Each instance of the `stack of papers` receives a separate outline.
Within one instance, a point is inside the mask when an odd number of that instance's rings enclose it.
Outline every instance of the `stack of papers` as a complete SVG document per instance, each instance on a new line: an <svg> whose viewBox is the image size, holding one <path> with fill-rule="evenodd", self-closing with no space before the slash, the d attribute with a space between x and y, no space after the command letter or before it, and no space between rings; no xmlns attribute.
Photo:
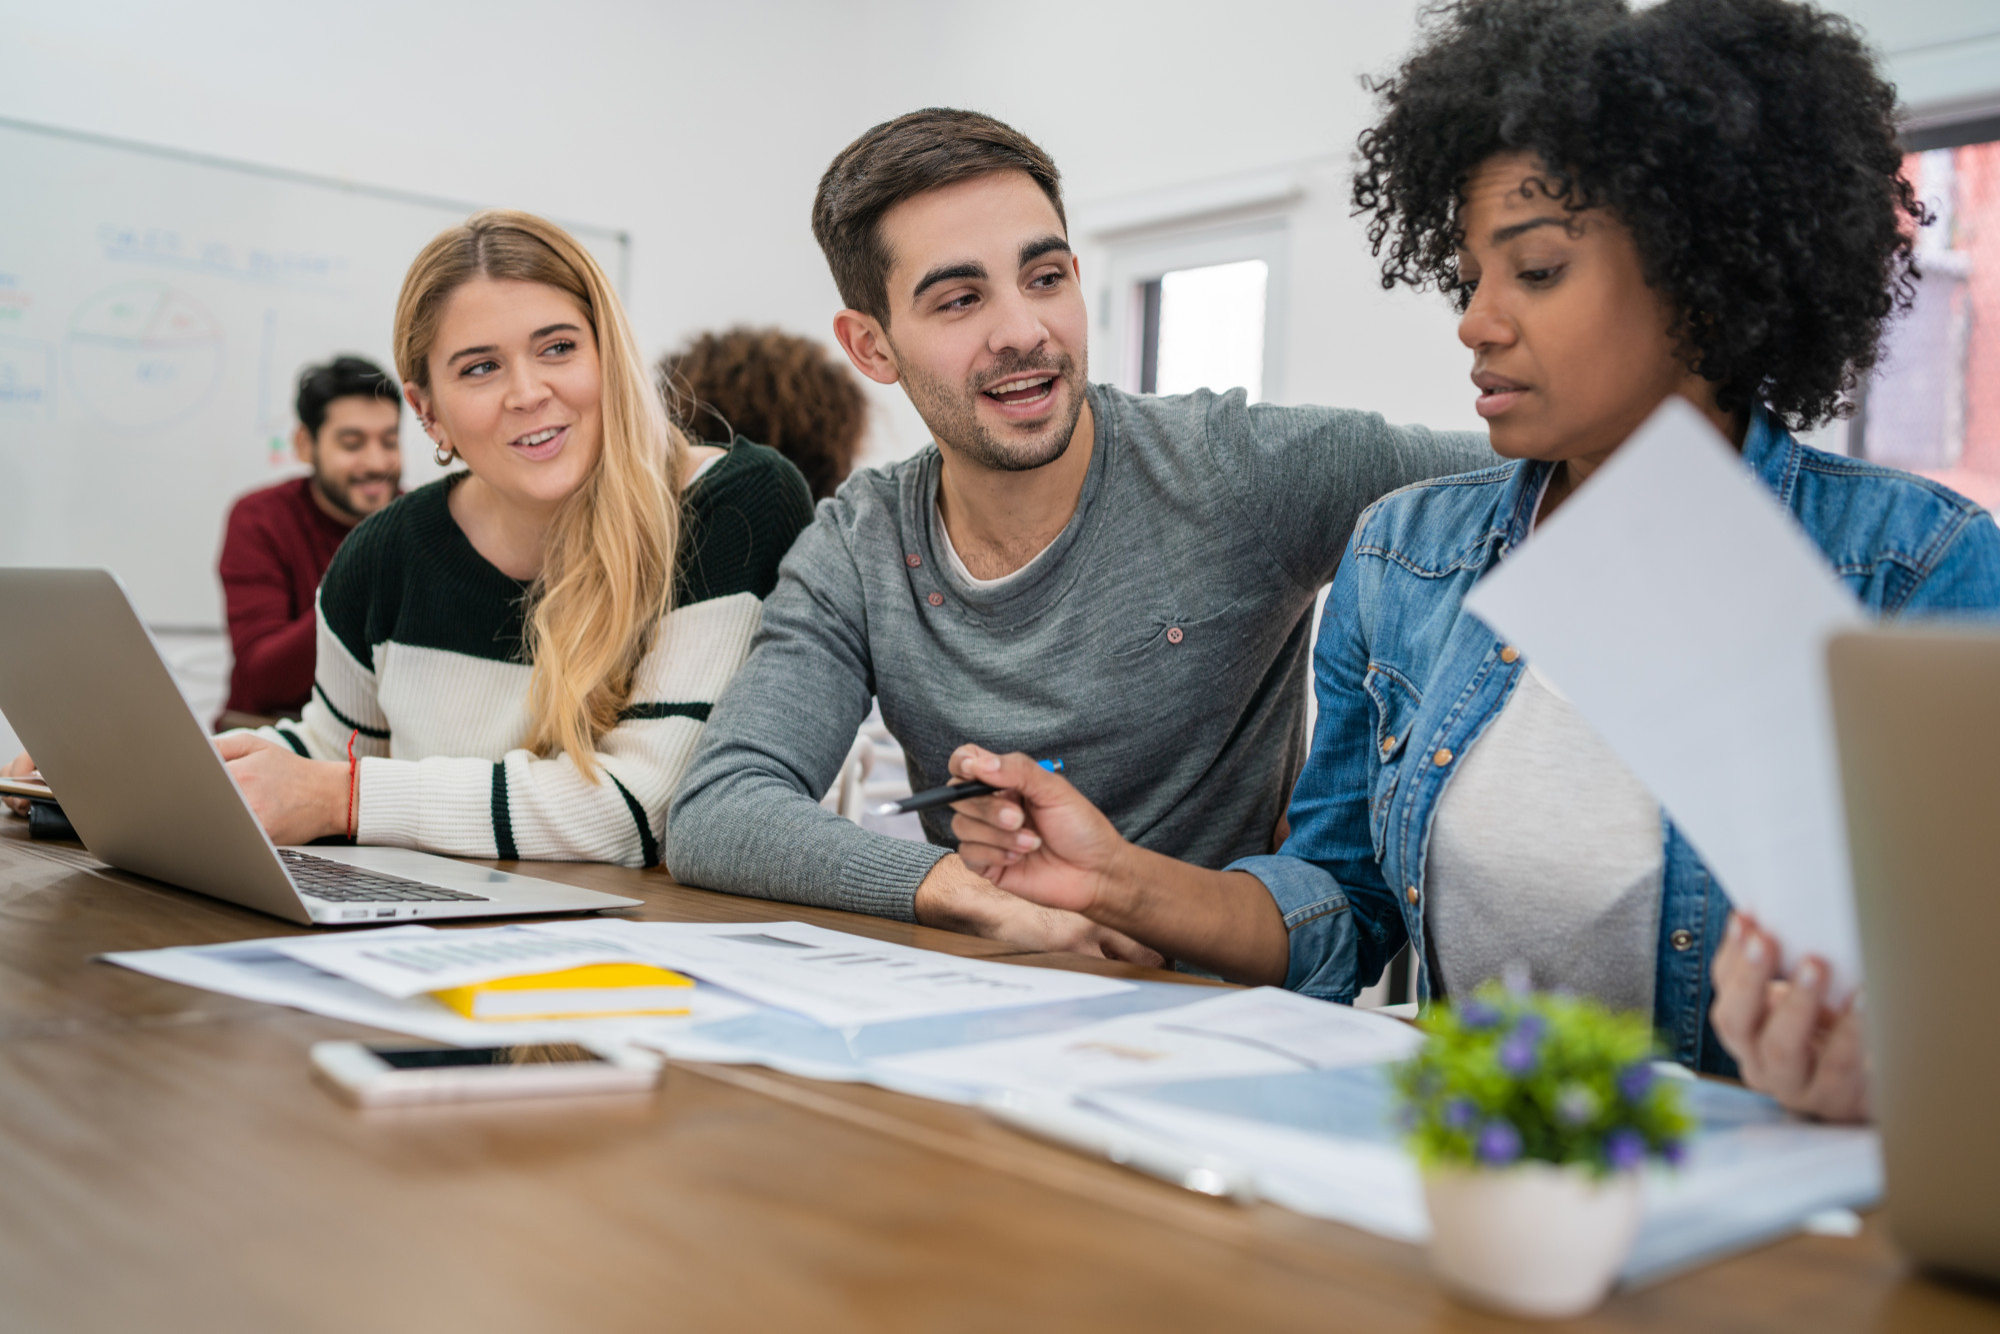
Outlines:
<svg viewBox="0 0 2000 1334"><path fill-rule="evenodd" d="M1247 1177L1264 1199L1409 1242L1428 1236L1419 1175L1394 1122L1388 1067L1422 1043L1417 1030L1387 1017L1267 988L1225 992L945 956L797 923L719 924L635 923L611 920L447 930L419 926L107 955L107 959L152 975L457 1045L582 1039L644 1046L681 1059L753 1063L812 1077L856 1081L968 1105L1016 1092L1063 1101L1077 1116L1102 1119L1109 1140L1137 1130ZM1689 1084L1703 1127L1684 1171L1647 1180L1645 1224L1625 1277L1641 1281L1796 1228L1811 1213L1875 1200L1882 1184L1874 1132L1794 1123L1765 1098L1723 1086ZM425 993L498 965L514 970L558 964L580 968L638 963L695 976L687 1016L474 1022L449 1011Z"/></svg>

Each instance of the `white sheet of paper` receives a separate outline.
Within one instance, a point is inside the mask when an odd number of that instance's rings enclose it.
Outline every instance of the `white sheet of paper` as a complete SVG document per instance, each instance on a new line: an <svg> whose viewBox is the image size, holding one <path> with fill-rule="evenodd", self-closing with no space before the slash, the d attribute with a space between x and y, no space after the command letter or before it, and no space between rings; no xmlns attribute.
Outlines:
<svg viewBox="0 0 2000 1334"><path fill-rule="evenodd" d="M301 937L285 937L220 944L105 954L103 959L153 976L251 1000L287 1006L380 1029L464 1047L583 1038L666 1049L694 1024L752 1014L753 1004L713 989L697 987L690 998L690 1015L518 1021L478 1021L466 1019L426 995L392 998L304 963L277 948ZM370 933L381 938L421 939L441 933L419 923Z"/></svg>
<svg viewBox="0 0 2000 1334"><path fill-rule="evenodd" d="M1860 982L1860 963L1824 649L1830 633L1864 622L1862 611L1805 533L1692 406L1671 397L1594 476L1466 599L1466 608L1526 653L1660 801L1738 906L1753 914L1780 939L1788 964L1809 952L1829 962L1837 995Z"/></svg>
<svg viewBox="0 0 2000 1334"><path fill-rule="evenodd" d="M502 978L563 970L591 964L639 961L631 949L608 940L551 935L528 926L433 930L417 937L393 930L285 938L273 944L278 952L386 995L399 998Z"/></svg>
<svg viewBox="0 0 2000 1334"><path fill-rule="evenodd" d="M1060 1032L929 1051L871 1062L871 1069L891 1080L1050 1092L1322 1069L1403 1059L1423 1041L1417 1029L1394 1019L1268 987L1230 993L1171 1009L1124 1016Z"/></svg>
<svg viewBox="0 0 2000 1334"><path fill-rule="evenodd" d="M838 1028L955 1013L1077 1000L1131 990L1132 983L1096 975L954 957L927 950L885 943L801 923L642 923L602 919L537 925L532 930L582 939L601 939L627 946L642 958Z"/></svg>

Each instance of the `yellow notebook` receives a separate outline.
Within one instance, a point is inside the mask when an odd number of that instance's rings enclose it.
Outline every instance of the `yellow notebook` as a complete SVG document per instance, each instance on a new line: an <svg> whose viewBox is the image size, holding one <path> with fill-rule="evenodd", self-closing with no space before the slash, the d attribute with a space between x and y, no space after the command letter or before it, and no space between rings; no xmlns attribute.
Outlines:
<svg viewBox="0 0 2000 1334"><path fill-rule="evenodd" d="M441 1003L473 1020L511 1020L689 1014L693 979L649 964L608 963L492 980L430 993Z"/></svg>

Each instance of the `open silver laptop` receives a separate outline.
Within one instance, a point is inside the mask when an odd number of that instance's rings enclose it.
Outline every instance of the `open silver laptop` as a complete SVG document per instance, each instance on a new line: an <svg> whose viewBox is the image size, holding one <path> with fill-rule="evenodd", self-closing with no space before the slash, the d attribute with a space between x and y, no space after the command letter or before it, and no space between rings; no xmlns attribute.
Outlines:
<svg viewBox="0 0 2000 1334"><path fill-rule="evenodd" d="M1874 1105L1883 1138L1889 1229L1913 1258L1930 1267L2000 1281L2000 1134L1994 1131L2000 1102L2000 1002L1992 982L2000 962L2000 631L1903 626L1836 635L1828 654L1867 984L1864 1004Z"/></svg>
<svg viewBox="0 0 2000 1334"><path fill-rule="evenodd" d="M317 925L355 925L380 921L589 911L637 905L638 901L404 849L369 847L274 848L186 702L117 579L104 569L0 569L0 706L90 852L113 866L298 922Z"/></svg>

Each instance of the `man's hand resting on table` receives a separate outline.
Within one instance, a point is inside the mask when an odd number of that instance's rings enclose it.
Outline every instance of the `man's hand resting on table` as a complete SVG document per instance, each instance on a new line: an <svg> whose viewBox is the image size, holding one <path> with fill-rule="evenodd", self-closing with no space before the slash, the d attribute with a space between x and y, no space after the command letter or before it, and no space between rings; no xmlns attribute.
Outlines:
<svg viewBox="0 0 2000 1334"><path fill-rule="evenodd" d="M1745 1085L1772 1097L1789 1110L1829 1121L1858 1122L1870 1119L1868 1079L1858 1006L1852 999L1837 1011L1826 1007L1827 970L1822 960L1806 958L1791 981L1778 978L1779 946L1751 917L1733 912L1711 970L1715 988L1710 1018L1719 1040L1737 1062Z"/></svg>
<svg viewBox="0 0 2000 1334"><path fill-rule="evenodd" d="M1110 873L1131 846L1108 820L1062 776L1043 769L1024 755L1001 756L968 744L953 753L948 766L954 779L982 781L1007 790L998 794L954 803L953 833L960 841L959 855L970 869L1006 891L1044 906L1089 915L1097 908Z"/></svg>
<svg viewBox="0 0 2000 1334"><path fill-rule="evenodd" d="M1051 909L1078 914L1183 961L1207 968L1230 980L1258 984L1283 984L1289 965L1289 935L1272 895L1254 875L1205 869L1141 848L1124 838L1110 821L1063 776L1046 771L1024 754L997 755L970 744L955 751L948 766L954 778L984 781L1004 791L955 803L953 828L964 864L1010 894Z"/></svg>
<svg viewBox="0 0 2000 1334"><path fill-rule="evenodd" d="M973 871L956 854L939 860L918 888L914 908L919 923L1002 941L1033 952L1072 953L1158 967L1165 961L1160 954L1137 943L1118 931L1099 925L1075 913L1042 907L1001 891Z"/></svg>

